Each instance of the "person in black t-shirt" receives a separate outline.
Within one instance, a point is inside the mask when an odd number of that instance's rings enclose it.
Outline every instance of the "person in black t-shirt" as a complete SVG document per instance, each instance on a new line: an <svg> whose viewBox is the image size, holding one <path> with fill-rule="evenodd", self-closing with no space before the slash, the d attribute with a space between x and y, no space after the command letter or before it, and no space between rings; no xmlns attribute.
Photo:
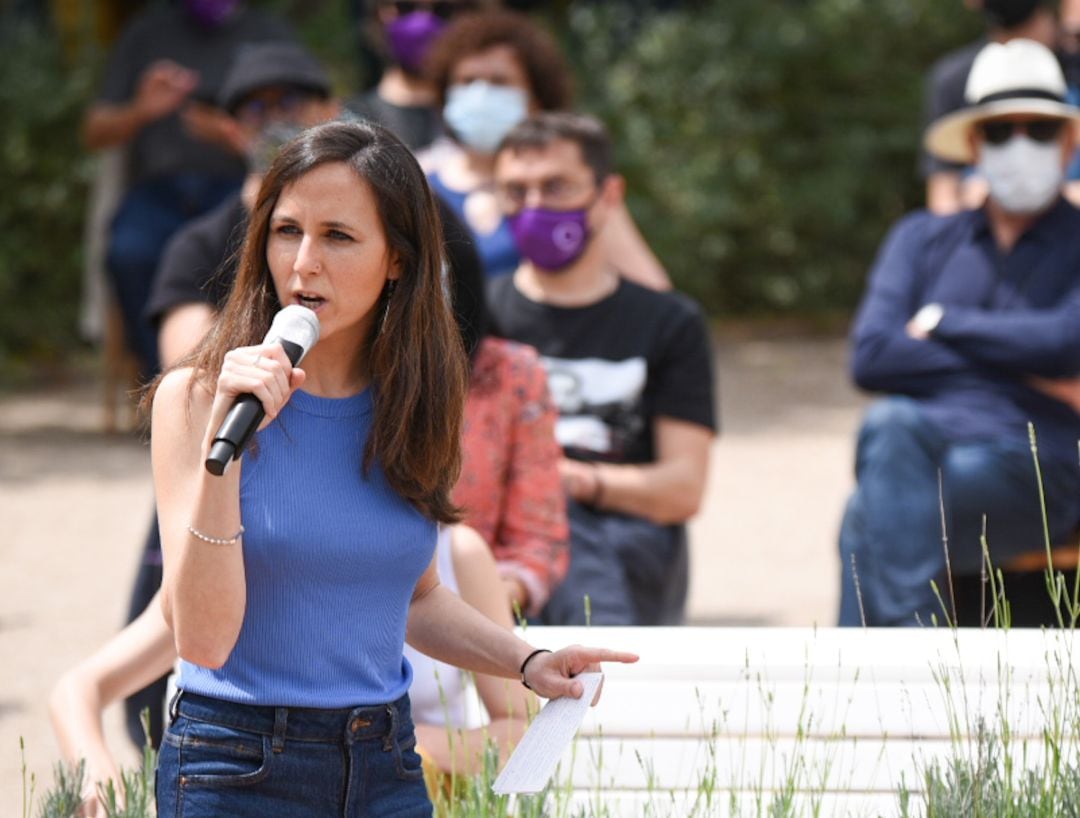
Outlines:
<svg viewBox="0 0 1080 818"><path fill-rule="evenodd" d="M684 524L697 512L703 492L715 423L711 357L707 330L697 305L681 294L650 290L628 281L608 265L602 246L592 239L622 201L623 180L612 173L610 142L602 125L590 117L566 113L542 113L518 125L503 141L495 161L496 194L524 260L514 274L492 280L488 287L493 319L500 335L535 347L540 352L560 415L556 433L565 455L560 466L571 521L571 566L566 580L555 592L540 617L547 625L583 624L587 618L583 596L589 597L593 625L673 624L681 621L687 586L687 549Z"/></svg>

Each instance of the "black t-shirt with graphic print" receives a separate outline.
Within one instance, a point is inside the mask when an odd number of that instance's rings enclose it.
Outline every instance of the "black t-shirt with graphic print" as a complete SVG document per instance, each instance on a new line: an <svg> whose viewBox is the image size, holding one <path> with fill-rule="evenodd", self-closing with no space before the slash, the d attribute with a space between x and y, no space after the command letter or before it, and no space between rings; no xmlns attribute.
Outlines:
<svg viewBox="0 0 1080 818"><path fill-rule="evenodd" d="M613 294L589 306L568 308L533 302L516 289L513 274L492 279L488 292L492 318L497 335L536 347L547 371L550 391L560 413L555 433L567 456L582 460L621 463L646 463L655 461L653 419L664 416L716 429L710 344L707 329L698 305L683 294L653 291L623 279Z"/></svg>

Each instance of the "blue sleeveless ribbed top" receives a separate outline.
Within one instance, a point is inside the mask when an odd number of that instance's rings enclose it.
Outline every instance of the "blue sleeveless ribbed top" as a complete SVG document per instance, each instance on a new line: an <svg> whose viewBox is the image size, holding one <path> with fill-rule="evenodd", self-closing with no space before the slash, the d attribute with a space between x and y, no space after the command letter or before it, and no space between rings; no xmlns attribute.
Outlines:
<svg viewBox="0 0 1080 818"><path fill-rule="evenodd" d="M179 686L184 690L231 701L267 705L336 708L392 702L408 691L413 673L403 654L407 613L414 586L433 556L437 527L391 489L377 462L365 476L362 466L363 452L373 419L371 389L350 398L328 399L297 391L274 422L258 434L258 453L243 456L240 497L247 596L245 615L237 644L223 667L214 671L182 661Z"/></svg>

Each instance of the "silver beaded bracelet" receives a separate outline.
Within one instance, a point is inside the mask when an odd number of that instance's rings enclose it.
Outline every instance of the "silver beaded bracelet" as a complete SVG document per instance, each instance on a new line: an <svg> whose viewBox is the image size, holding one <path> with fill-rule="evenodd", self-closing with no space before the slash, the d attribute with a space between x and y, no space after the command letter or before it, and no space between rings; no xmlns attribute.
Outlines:
<svg viewBox="0 0 1080 818"><path fill-rule="evenodd" d="M200 540L210 544L219 545L233 545L239 541L245 530L242 525L237 533L232 538L219 538L206 535L189 524L186 528L190 534Z"/></svg>

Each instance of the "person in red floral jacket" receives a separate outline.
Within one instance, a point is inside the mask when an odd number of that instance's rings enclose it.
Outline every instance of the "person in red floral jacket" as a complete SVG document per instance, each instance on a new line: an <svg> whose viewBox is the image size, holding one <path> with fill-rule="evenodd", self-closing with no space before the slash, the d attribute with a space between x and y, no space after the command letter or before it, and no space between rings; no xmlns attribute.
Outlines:
<svg viewBox="0 0 1080 818"><path fill-rule="evenodd" d="M472 265L459 265L454 274L454 307L471 361L470 383L465 412L462 473L453 493L453 501L464 509L466 523L477 531L491 547L513 606L528 616L538 613L569 568L567 509L557 466L562 453L553 432L558 412L548 392L545 370L532 347L487 335L487 318L482 279Z"/></svg>

